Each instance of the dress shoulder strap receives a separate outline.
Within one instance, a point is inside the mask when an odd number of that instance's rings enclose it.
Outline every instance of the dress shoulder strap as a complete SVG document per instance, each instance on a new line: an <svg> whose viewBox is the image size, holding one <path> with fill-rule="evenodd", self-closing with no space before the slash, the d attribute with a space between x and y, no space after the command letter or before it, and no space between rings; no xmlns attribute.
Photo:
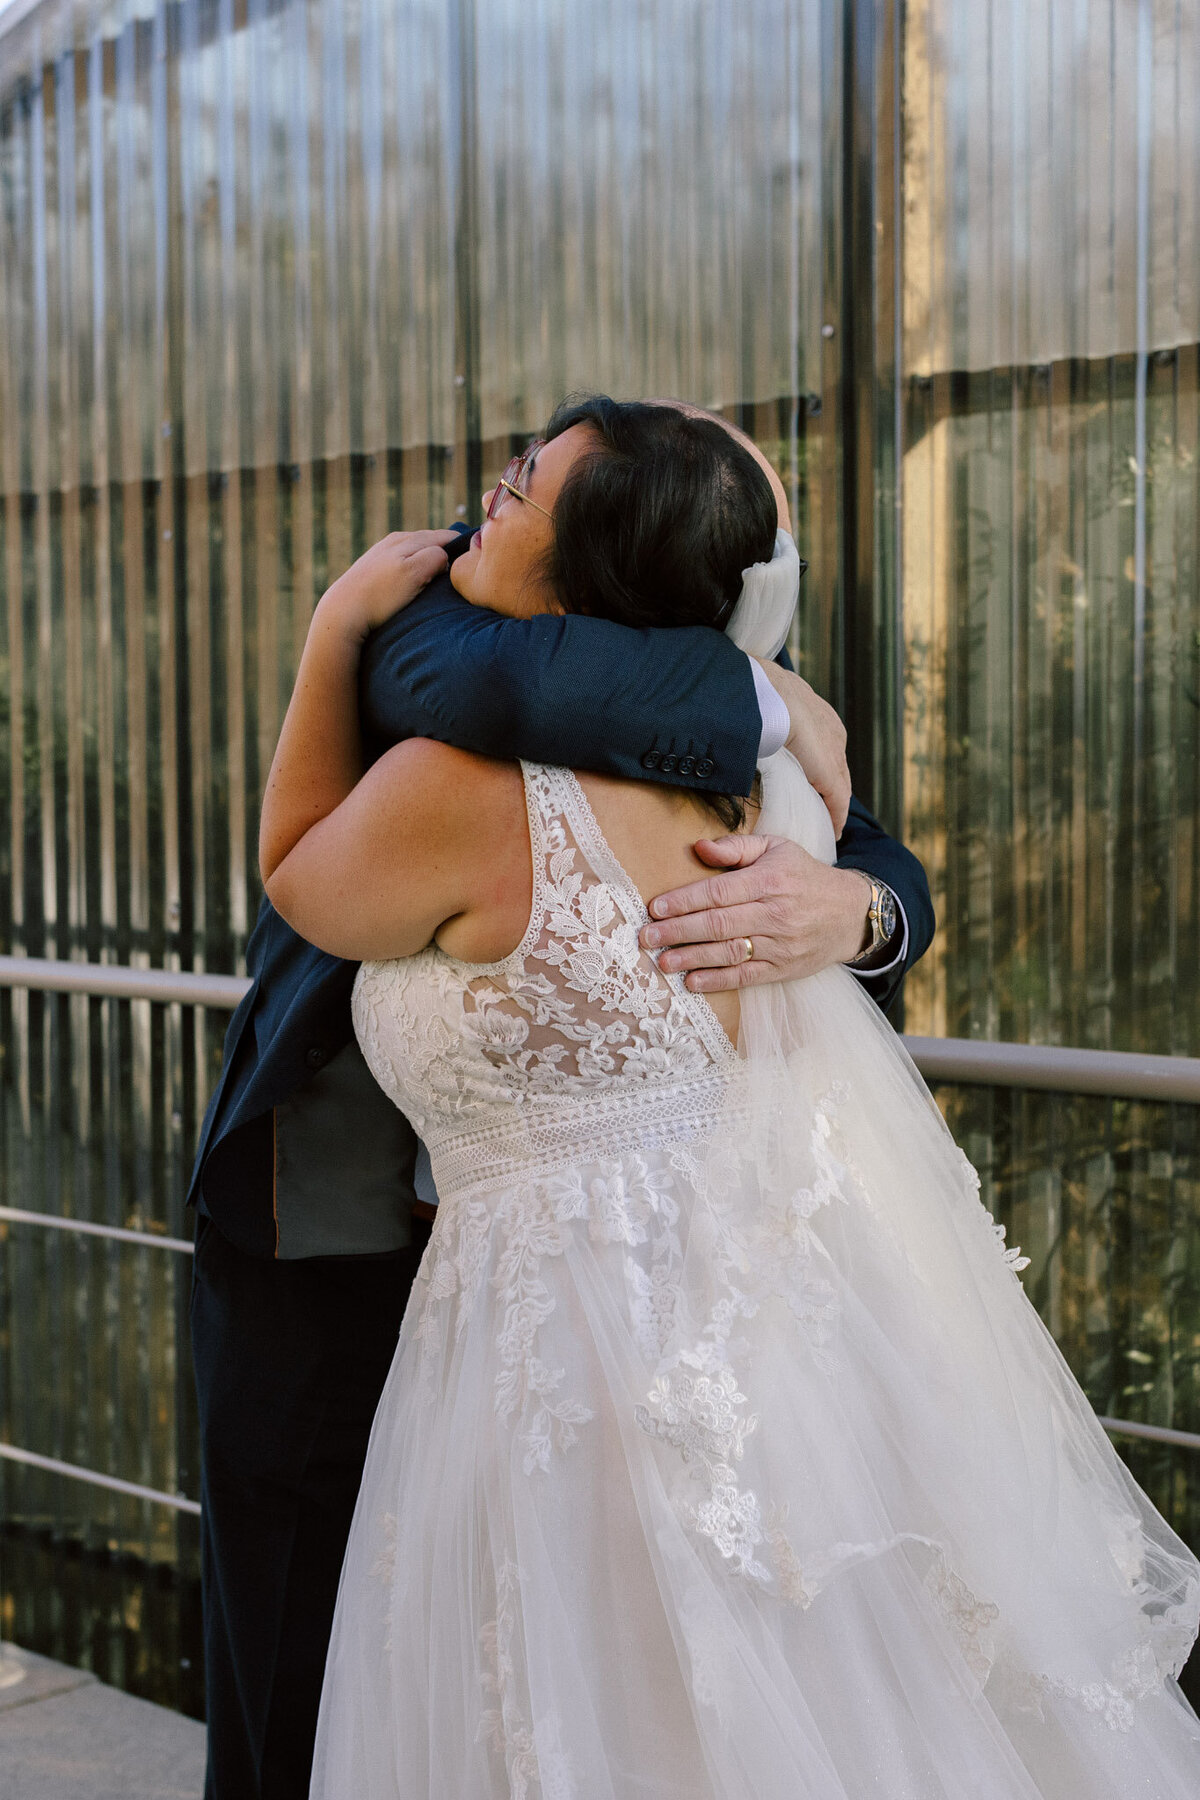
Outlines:
<svg viewBox="0 0 1200 1800"><path fill-rule="evenodd" d="M587 874L604 883L611 890L625 918L640 925L648 917L642 897L605 837L575 773L564 767L523 763L534 863L536 889L539 863L551 887L559 877L553 859L563 852L575 852L572 866L577 875Z"/></svg>
<svg viewBox="0 0 1200 1800"><path fill-rule="evenodd" d="M554 853L567 847L569 839L568 819L570 808L569 771L555 766L521 761L521 767L525 790L536 885L539 864L544 867Z"/></svg>

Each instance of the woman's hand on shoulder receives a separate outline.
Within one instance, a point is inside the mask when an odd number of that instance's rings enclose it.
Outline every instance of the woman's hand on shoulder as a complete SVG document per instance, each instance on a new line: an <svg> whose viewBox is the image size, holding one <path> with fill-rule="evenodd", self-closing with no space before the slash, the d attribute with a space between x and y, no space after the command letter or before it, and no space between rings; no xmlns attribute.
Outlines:
<svg viewBox="0 0 1200 1800"><path fill-rule="evenodd" d="M458 535L452 530L423 530L407 532L392 532L371 546L330 587L321 601L327 612L334 609L354 635L362 639L409 603L447 567L446 548Z"/></svg>

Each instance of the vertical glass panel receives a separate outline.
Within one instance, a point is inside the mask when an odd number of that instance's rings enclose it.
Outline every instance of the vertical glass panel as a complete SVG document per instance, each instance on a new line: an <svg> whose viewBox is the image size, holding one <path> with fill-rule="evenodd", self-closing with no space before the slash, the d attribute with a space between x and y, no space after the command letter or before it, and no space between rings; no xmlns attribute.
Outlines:
<svg viewBox="0 0 1200 1800"><path fill-rule="evenodd" d="M1200 464L1197 460L1200 275L1196 231L1200 193L1200 35L1195 10L1161 0L1059 6L1049 0L919 0L905 9L901 88L900 555L903 594L905 835L930 872L939 926L934 948L907 982L905 1024L920 1033L1195 1055L1200 1051L1200 786ZM1024 1282L1099 1411L1198 1431L1194 1351L1200 1307L1194 1110L962 1089L942 1095L952 1127L981 1170L997 1212L1035 1260ZM1200 1455L1119 1438L1118 1447L1164 1512L1191 1543L1200 1542Z"/></svg>
<svg viewBox="0 0 1200 1800"><path fill-rule="evenodd" d="M936 947L908 984L907 1023L916 1031L1195 1054L1200 1038L1196 833L1200 736L1200 591L1196 560L1200 473L1196 452L1200 266L1196 253L1197 184L1176 177L1200 164L1200 31L1192 11L1149 0L1065 12L1046 0L1000 0L974 9L928 0L908 9L903 69L903 565L906 834L931 871L940 926Z"/></svg>
<svg viewBox="0 0 1200 1800"><path fill-rule="evenodd" d="M796 532L813 566L796 648L812 678L828 682L832 669L837 568L826 518L834 469L829 425L822 431L824 274L830 217L825 206L827 159L836 139L836 114L822 69L831 59L829 9L795 0L762 0L735 10L712 1L596 8L589 0L532 0L532 4L463 7L460 208L457 264L462 431L466 438L467 513L477 510L477 494L570 391L682 396L737 418L767 449L789 488Z"/></svg>
<svg viewBox="0 0 1200 1800"><path fill-rule="evenodd" d="M0 850L0 951L38 956L240 973L258 902L256 834L260 792L315 598L357 553L385 531L478 516L478 491L568 389L677 394L725 410L760 438L784 476L812 571L796 651L816 679L832 672L838 580L833 502L836 413L823 371L838 190L837 13L821 0L619 0L613 5L503 0L47 0L0 34L0 775L10 821ZM192 1146L220 1058L223 1018L199 1010L13 993L0 994L0 1197L6 1205L178 1235ZM0 1229L0 1434L10 1443L171 1492L198 1492L186 1326L187 1258L14 1224ZM5 1573L0 1628L157 1698L196 1709L194 1519L0 1461Z"/></svg>

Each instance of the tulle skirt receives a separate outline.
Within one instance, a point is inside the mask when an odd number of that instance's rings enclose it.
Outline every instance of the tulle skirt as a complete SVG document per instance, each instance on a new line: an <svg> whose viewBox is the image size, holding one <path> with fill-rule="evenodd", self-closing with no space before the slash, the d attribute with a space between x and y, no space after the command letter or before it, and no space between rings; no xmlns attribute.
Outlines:
<svg viewBox="0 0 1200 1800"><path fill-rule="evenodd" d="M1197 1631L1197 1565L1127 1473L1021 1288L1016 1267L921 1082L847 977L806 982L768 1061L748 1061L706 1141L657 1144L528 1174L501 1192L444 1195L378 1413L342 1579L322 1705L312 1794L322 1800L866 1800L1136 1800L1193 1800L1200 1791L1200 1725L1174 1681Z"/></svg>
<svg viewBox="0 0 1200 1800"><path fill-rule="evenodd" d="M899 1042L851 976L836 969L804 982L746 991L740 1063L702 1133L660 1129L630 1148L586 1141L493 1190L447 1184L378 1412L344 1567L320 1713L313 1800L1065 1800L1195 1800L1200 1793L1200 1723L1176 1685L1200 1618L1200 1568L1126 1471L1020 1284L1020 1260L979 1202L976 1180Z"/></svg>

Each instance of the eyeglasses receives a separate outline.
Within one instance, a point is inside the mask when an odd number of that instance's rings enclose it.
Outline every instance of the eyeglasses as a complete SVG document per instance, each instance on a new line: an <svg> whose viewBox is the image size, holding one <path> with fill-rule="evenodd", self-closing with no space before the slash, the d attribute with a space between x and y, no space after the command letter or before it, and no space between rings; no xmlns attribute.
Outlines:
<svg viewBox="0 0 1200 1800"><path fill-rule="evenodd" d="M549 510L535 502L519 487L520 480L538 452L544 447L544 441L536 440L523 452L513 457L494 486L485 519L491 521L511 495L533 507L548 518L552 517Z"/></svg>

